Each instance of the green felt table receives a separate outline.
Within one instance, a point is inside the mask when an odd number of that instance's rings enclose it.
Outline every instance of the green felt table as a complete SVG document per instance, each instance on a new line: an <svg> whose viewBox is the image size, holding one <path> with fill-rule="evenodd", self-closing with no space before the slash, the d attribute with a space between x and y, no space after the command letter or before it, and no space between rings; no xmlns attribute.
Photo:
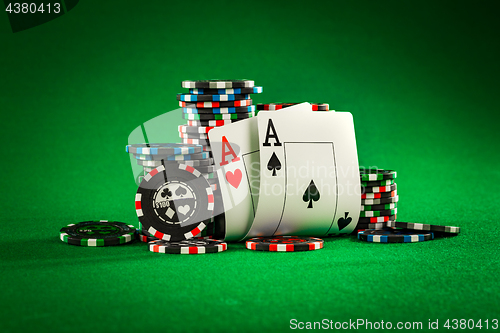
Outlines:
<svg viewBox="0 0 500 333"><path fill-rule="evenodd" d="M422 321L424 328L439 318L440 329L447 319L493 320L500 317L498 196L499 173L499 80L498 13L492 2L312 1L305 2L265 1L147 1L106 1L86 0L58 19L22 32L11 33L6 15L0 13L0 93L2 161L1 166L1 255L0 332L134 332L159 329L171 332L245 332L290 330L290 321L311 322L325 319L341 322L360 319L390 322ZM461 226L460 236L413 244L371 244L352 237L327 238L322 250L299 253L265 253L246 250L243 243L230 243L226 253L184 256L151 254L144 243L102 248L89 248L67 245L59 240L59 228L69 223L101 218L138 224L133 202L136 188L125 147L130 133L143 123L179 106L175 94L186 91L180 87L182 79L247 78L264 87L264 93L254 96L254 103L307 101L329 103L332 109L353 112L360 165L398 170L399 220ZM176 131L170 131L171 141L178 141Z"/></svg>

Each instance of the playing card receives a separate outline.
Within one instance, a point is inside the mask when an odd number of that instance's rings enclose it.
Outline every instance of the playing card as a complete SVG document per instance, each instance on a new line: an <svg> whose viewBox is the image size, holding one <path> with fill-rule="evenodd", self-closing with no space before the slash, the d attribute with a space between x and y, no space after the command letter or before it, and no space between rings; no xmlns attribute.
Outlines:
<svg viewBox="0 0 500 333"><path fill-rule="evenodd" d="M302 235L326 235L341 232L349 232L353 230L359 218L360 204L360 189L359 170L352 115L346 112L313 112L308 102L278 111L259 112L257 117L260 154L260 180L259 203L253 225L245 237L291 234Z"/></svg>
<svg viewBox="0 0 500 333"><path fill-rule="evenodd" d="M226 228L225 240L240 240L247 232L252 224L257 206L259 183L259 150L257 134L257 118L250 118L212 129L208 134L216 167L224 205Z"/></svg>

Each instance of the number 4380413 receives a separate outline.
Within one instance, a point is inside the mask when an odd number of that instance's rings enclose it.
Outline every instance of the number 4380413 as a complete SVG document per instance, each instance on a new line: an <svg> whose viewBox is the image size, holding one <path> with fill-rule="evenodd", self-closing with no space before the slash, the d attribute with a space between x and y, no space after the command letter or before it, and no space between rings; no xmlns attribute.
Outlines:
<svg viewBox="0 0 500 333"><path fill-rule="evenodd" d="M496 330L499 328L499 324L498 319L484 320L480 319L476 321L473 319L448 319L443 326L448 329L458 329L462 330L467 329L471 330L476 329L487 329L485 330L492 329Z"/></svg>
<svg viewBox="0 0 500 333"><path fill-rule="evenodd" d="M39 13L56 13L56 14L61 12L61 3L43 3L39 4L35 3L8 3L6 10L7 12L17 14L23 14L32 13L30 14Z"/></svg>

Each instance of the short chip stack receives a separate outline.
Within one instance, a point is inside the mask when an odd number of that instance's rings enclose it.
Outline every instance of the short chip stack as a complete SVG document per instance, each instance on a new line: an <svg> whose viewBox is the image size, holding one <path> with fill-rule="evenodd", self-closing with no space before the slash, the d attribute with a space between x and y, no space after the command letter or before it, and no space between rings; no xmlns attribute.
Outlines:
<svg viewBox="0 0 500 333"><path fill-rule="evenodd" d="M181 167L190 171L200 177L204 178L204 182L209 186L213 197L213 201L216 201L214 193L217 189L215 174L212 169L207 170L207 167L213 167L213 160L210 156L209 152L204 151L202 146L194 144L164 143L156 143L154 144L134 144L126 146L126 152L131 153L144 170L144 175L141 181L140 188L146 183L149 190L155 190L146 179L150 179L158 173L158 168L165 170L165 179L184 172L177 169ZM202 237L213 238L217 232L221 233L222 223L218 223L215 210L215 204L212 202L213 207L209 215L205 216L203 220L204 227L192 237ZM142 241L150 241L158 239L150 229L144 227L142 222L138 229L138 233L137 237ZM157 185L160 186L167 180L161 178ZM181 211L188 208L179 207ZM203 187L200 192L203 196ZM171 170L170 174L167 170Z"/></svg>
<svg viewBox="0 0 500 333"><path fill-rule="evenodd" d="M398 196L397 193L397 186L395 180L397 176L397 172L393 170L373 169L360 169L361 189L361 206L360 217L355 232L366 230L381 230L387 226L387 222L396 220Z"/></svg>

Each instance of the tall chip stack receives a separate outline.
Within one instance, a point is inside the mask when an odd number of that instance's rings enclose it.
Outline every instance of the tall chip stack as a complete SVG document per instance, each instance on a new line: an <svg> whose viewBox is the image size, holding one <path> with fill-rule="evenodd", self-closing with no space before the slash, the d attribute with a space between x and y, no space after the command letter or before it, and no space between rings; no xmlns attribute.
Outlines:
<svg viewBox="0 0 500 333"><path fill-rule="evenodd" d="M377 230L381 230L387 227L388 223L396 221L397 207L397 203L399 198L397 194L397 185L395 181L397 176L397 172L393 170L373 169L360 169L361 191L361 208L360 217L355 232L368 229Z"/></svg>
<svg viewBox="0 0 500 333"><path fill-rule="evenodd" d="M214 127L218 127L252 117L256 114L250 95L262 93L263 88L255 86L253 80L204 80L200 81L182 81L182 87L189 89L189 93L181 93L176 96L182 109L182 116L187 123L178 127L179 136L184 144L198 144L202 146L204 152L210 153L210 164L197 169L208 178L210 183L214 187L215 209L216 222L214 226L214 234L218 236L222 234L224 212L221 193L218 187L218 181L208 136L208 132Z"/></svg>

